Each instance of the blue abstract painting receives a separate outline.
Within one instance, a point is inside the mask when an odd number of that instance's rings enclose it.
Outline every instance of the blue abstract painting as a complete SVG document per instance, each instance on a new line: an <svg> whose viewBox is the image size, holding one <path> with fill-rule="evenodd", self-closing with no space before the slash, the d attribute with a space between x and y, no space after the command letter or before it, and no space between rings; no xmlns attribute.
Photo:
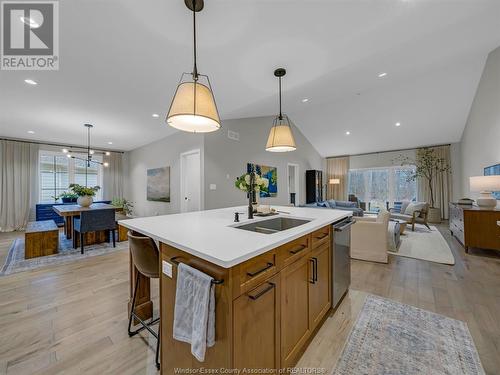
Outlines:
<svg viewBox="0 0 500 375"><path fill-rule="evenodd" d="M251 172L254 167L255 173L269 180L268 192L260 191L260 198L272 197L276 197L278 192L277 181L277 167L272 167L261 165L249 163L247 165L247 173Z"/></svg>

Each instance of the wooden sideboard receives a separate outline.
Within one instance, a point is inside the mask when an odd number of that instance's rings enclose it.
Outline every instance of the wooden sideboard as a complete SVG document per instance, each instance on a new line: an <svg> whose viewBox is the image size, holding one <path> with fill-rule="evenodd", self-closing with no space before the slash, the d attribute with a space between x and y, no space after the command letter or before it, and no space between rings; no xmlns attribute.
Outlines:
<svg viewBox="0 0 500 375"><path fill-rule="evenodd" d="M464 246L467 253L470 248L478 248L485 249L500 250L500 227L496 224L500 219L500 209L484 209L474 206L462 205L450 202L449 207L450 212L449 227L452 235L456 237Z"/></svg>

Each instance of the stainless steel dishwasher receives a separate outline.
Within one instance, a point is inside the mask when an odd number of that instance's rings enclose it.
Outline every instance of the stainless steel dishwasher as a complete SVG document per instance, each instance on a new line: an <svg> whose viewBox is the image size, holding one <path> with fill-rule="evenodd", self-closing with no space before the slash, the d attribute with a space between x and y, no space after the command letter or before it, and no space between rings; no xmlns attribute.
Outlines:
<svg viewBox="0 0 500 375"><path fill-rule="evenodd" d="M355 222L352 217L348 217L332 224L333 233L332 244L332 261L333 279L332 297L333 307L335 308L349 288L351 279L350 252L350 239L351 227Z"/></svg>

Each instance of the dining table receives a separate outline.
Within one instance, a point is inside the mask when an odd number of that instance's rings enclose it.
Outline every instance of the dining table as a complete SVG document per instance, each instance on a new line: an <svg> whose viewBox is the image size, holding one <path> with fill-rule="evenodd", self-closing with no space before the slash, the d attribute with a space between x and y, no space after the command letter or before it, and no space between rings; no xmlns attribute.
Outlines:
<svg viewBox="0 0 500 375"><path fill-rule="evenodd" d="M64 218L65 222L64 231L67 239L71 239L73 235L73 218L80 215L84 211L98 210L111 209L115 209L115 211L120 211L124 208L115 206L110 204L104 203L94 203L87 207L83 207L79 205L75 204L71 204L57 205L53 206L53 210L59 215Z"/></svg>

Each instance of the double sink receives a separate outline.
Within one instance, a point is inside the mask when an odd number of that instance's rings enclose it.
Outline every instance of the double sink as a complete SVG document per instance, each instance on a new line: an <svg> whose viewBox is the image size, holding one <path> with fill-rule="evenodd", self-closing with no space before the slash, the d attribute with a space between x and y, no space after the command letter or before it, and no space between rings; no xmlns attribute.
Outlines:
<svg viewBox="0 0 500 375"><path fill-rule="evenodd" d="M302 219L286 217L278 217L270 219L235 226L235 228L244 230L266 234L270 234L294 228L307 223L311 221L311 220Z"/></svg>

